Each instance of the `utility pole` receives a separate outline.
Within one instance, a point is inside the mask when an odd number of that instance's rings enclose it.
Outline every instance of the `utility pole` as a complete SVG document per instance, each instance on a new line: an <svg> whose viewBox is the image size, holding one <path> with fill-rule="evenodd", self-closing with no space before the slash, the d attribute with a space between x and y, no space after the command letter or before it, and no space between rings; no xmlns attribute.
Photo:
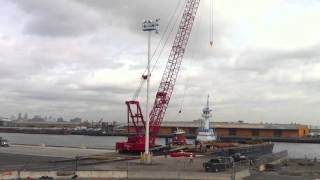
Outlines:
<svg viewBox="0 0 320 180"><path fill-rule="evenodd" d="M142 24L142 30L148 32L148 56L147 75L147 92L146 107L145 118L146 122L145 139L145 145L144 162L149 164L150 162L151 164L151 156L149 150L149 126L150 128L149 121L149 107L150 81L150 75L151 77L150 70L151 52L151 32L154 31L157 33L159 32L159 22L158 24L159 19L154 20L156 21L148 20L144 20L144 22Z"/></svg>

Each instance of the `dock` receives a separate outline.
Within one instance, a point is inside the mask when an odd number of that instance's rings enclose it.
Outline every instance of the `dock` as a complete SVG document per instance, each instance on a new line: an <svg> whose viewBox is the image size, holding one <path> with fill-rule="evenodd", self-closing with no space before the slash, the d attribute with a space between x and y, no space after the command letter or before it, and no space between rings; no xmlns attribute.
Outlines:
<svg viewBox="0 0 320 180"><path fill-rule="evenodd" d="M0 157L3 161L0 162L0 179L27 178L27 177L38 178L48 176L58 179L69 179L76 174L78 176L82 178L99 178L104 177L104 179L114 178L142 179L222 179L230 179L231 170L217 173L212 173L204 172L202 165L203 162L208 161L209 157L201 156L190 160L190 158L174 158L162 156L157 156L153 158L153 163L150 165L141 164L139 156L125 155L120 155L114 152L93 149L65 148L58 148L34 146L33 147L19 146L12 146L12 147L0 149ZM249 172L245 165L237 171L238 177L244 177L249 175ZM79 157L76 160L75 156Z"/></svg>
<svg viewBox="0 0 320 180"><path fill-rule="evenodd" d="M151 164L147 164L141 163L140 155L119 154L112 150L75 148L36 146L13 145L7 148L0 148L0 175L0 179L32 178L51 177L55 179L69 179L76 176L82 179L170 179L208 179L229 180L231 176L235 176L237 180L250 176L250 161L245 161L235 164L234 168L227 169L226 171L216 172L205 172L203 168L203 164L216 155L210 154L197 154L195 158L185 157L174 158L164 155L154 156Z"/></svg>

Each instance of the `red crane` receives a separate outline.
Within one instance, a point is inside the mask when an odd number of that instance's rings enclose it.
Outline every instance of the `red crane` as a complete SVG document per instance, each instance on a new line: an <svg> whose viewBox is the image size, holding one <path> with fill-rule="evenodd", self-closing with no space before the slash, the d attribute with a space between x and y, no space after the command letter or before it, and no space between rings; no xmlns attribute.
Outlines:
<svg viewBox="0 0 320 180"><path fill-rule="evenodd" d="M175 84L180 68L181 64L189 38L198 8L199 6L200 0L187 0L184 10L174 42L172 46L170 54L155 98L154 104L149 116L150 118L149 140L149 144L150 148L156 147L156 141L161 123L163 119L171 97ZM116 150L120 152L131 151L136 151L141 152L145 150L145 123L143 115L141 109L139 101L135 100L125 101L127 107L128 129L128 138L127 142L116 142Z"/></svg>

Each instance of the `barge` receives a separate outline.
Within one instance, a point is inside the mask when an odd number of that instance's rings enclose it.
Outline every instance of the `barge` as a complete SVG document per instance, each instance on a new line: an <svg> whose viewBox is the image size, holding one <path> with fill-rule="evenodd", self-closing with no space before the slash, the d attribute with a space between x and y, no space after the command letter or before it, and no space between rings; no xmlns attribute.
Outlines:
<svg viewBox="0 0 320 180"><path fill-rule="evenodd" d="M254 158L258 157L262 155L270 154L273 152L274 144L272 143L262 143L260 144L255 144L241 145L236 147L224 148L218 149L213 152L212 155L217 156L224 156L226 157L231 156L235 154L239 154L244 155L250 158Z"/></svg>

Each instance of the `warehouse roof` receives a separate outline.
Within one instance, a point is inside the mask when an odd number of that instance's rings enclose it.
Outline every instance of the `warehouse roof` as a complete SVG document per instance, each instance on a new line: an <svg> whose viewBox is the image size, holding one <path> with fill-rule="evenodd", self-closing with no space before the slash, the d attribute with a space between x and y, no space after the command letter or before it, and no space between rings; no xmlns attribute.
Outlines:
<svg viewBox="0 0 320 180"><path fill-rule="evenodd" d="M251 129L297 129L301 127L307 127L307 125L295 124L281 124L261 123L254 123L234 122L210 122L210 127L213 128L232 128ZM200 121L198 120L194 120L196 121L164 121L162 122L161 127L199 127L200 125Z"/></svg>

